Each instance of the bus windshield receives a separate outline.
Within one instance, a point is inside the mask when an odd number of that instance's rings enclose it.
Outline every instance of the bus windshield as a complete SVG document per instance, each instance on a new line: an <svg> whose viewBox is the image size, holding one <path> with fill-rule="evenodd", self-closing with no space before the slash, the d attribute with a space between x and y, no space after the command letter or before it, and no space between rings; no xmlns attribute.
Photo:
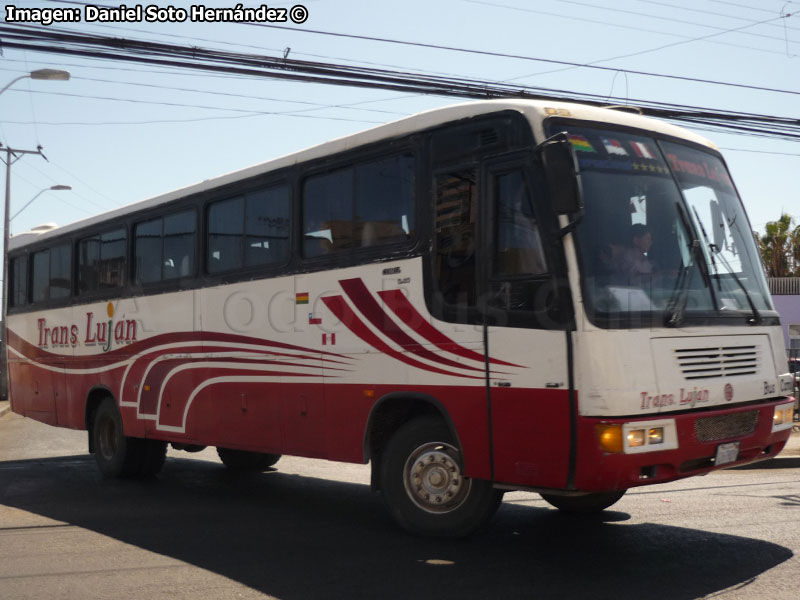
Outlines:
<svg viewBox="0 0 800 600"><path fill-rule="evenodd" d="M569 127L569 137L580 163L586 214L577 229L578 252L582 271L584 305L592 321L607 327L653 326L656 322L676 326L693 317L706 321L721 317L740 316L758 319L761 310L773 310L753 238L742 206L725 166L717 156L688 146L628 133Z"/></svg>

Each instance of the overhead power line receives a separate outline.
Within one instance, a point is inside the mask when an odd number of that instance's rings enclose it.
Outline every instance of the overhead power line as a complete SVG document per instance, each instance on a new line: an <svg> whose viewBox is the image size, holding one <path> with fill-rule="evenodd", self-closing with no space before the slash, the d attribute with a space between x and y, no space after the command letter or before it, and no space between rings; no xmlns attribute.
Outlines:
<svg viewBox="0 0 800 600"><path fill-rule="evenodd" d="M416 73L301 60L183 46L131 39L109 37L44 27L0 25L3 47L34 51L191 69L220 73L231 73L302 82L347 86L476 99L499 98L521 98L583 102L598 106L626 103L624 99L570 91L517 85L507 83L428 75ZM690 125L718 128L730 132L795 140L800 140L800 119L640 100L627 101L644 114ZM784 91L796 95L800 93Z"/></svg>

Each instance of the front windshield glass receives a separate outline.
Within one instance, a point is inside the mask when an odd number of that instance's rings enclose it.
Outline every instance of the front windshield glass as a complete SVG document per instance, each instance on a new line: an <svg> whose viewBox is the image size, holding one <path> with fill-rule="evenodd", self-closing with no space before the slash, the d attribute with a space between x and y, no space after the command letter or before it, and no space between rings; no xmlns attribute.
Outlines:
<svg viewBox="0 0 800 600"><path fill-rule="evenodd" d="M582 271L584 303L591 319L608 327L650 326L655 322L677 325L697 315L706 319L721 316L752 313L751 302L756 309L772 309L744 212L722 162L712 154L638 135L583 127L569 127L569 137L579 161L584 195L585 215L577 228L578 250Z"/></svg>

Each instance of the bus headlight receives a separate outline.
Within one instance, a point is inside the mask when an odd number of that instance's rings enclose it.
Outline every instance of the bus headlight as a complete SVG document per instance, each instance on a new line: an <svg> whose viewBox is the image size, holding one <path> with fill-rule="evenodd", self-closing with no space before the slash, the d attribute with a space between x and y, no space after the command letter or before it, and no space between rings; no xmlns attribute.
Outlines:
<svg viewBox="0 0 800 600"><path fill-rule="evenodd" d="M627 437L628 447L635 447L644 446L646 442L645 429L636 429L628 432Z"/></svg>
<svg viewBox="0 0 800 600"><path fill-rule="evenodd" d="M655 428L650 428L648 432L648 444L659 444L663 443L664 439L664 427L657 427Z"/></svg>
<svg viewBox="0 0 800 600"><path fill-rule="evenodd" d="M623 453L630 454L674 449L678 449L677 429L674 419L661 419L652 421L646 421L618 424L611 424L605 423L596 425L597 437L601 450L607 453Z"/></svg>
<svg viewBox="0 0 800 600"><path fill-rule="evenodd" d="M623 437L625 444L624 452L629 454L667 450L678 448L678 441L676 424L674 419L661 419L650 421L643 421L623 424Z"/></svg>
<svg viewBox="0 0 800 600"><path fill-rule="evenodd" d="M792 427L794 415L794 403L777 405L774 409L772 431L774 432L788 429Z"/></svg>

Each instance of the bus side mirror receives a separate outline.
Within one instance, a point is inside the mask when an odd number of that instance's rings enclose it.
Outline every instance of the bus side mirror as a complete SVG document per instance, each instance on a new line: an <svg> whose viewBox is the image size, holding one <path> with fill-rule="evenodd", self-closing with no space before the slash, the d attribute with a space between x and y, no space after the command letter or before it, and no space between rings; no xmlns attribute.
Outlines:
<svg viewBox="0 0 800 600"><path fill-rule="evenodd" d="M547 183L553 208L556 214L583 214L583 200L580 173L576 155L565 131L547 139L537 148L542 158Z"/></svg>

